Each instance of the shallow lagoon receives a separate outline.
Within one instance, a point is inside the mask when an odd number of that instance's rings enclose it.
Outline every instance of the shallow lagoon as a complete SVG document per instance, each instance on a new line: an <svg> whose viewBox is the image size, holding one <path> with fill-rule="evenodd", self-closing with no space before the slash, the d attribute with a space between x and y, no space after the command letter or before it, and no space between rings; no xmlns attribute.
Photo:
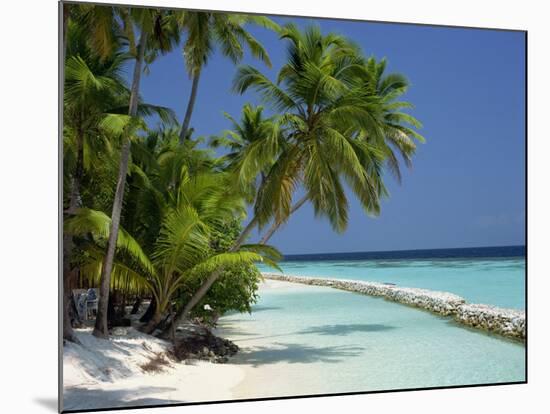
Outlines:
<svg viewBox="0 0 550 414"><path fill-rule="evenodd" d="M235 398L273 397L278 396L333 393L523 381L525 370L525 347L521 344L457 325L449 318L439 317L424 311L376 298L322 287L315 287L268 281L268 289L262 289L261 297L252 314L235 314L224 317L220 322L221 334L236 342L241 348L241 352L231 359L231 363L242 365L246 372L245 380L233 390Z"/></svg>

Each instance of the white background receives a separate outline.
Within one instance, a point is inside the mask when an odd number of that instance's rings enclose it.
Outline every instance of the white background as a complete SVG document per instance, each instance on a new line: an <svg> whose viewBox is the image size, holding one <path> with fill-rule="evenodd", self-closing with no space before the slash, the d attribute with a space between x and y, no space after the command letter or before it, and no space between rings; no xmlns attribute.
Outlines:
<svg viewBox="0 0 550 414"><path fill-rule="evenodd" d="M55 413L57 393L57 46L57 4L55 0L12 0L3 2L0 17L0 72L2 113L0 153L1 202L0 261L0 373L1 377L0 412ZM375 2L351 0L340 0L322 3L317 0L225 0L151 0L143 2L132 0L134 3L275 13L377 20L524 29L529 30L529 100L528 193L529 357L529 385L524 385L397 393L218 405L178 407L158 409L158 413L212 413L222 411L232 413L273 413L315 410L325 412L410 412L415 413L548 412L549 374L548 307L549 273L545 261L548 256L548 185L549 129L546 123L548 118L550 33L543 1L463 0L459 1L397 0Z"/></svg>

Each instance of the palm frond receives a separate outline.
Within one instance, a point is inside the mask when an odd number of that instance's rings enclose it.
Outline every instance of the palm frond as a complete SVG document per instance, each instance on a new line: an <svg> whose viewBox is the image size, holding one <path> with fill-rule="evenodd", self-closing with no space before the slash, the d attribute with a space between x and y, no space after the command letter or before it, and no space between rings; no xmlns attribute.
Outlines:
<svg viewBox="0 0 550 414"><path fill-rule="evenodd" d="M111 221L110 217L103 212L86 208L79 208L74 215L64 220L64 232L74 236L85 236L90 234L96 239L104 241L108 239L110 233ZM154 268L149 258L144 252L141 246L130 234L120 227L116 247L121 250L132 256L143 268L151 273L155 272Z"/></svg>

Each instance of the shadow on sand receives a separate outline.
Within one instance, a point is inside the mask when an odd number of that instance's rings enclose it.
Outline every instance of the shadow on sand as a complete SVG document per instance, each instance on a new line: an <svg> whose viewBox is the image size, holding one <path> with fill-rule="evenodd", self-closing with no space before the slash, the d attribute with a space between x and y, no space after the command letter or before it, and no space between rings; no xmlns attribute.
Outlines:
<svg viewBox="0 0 550 414"><path fill-rule="evenodd" d="M239 329L238 325L230 325L220 325L221 331L220 335L230 337L231 340L237 343L269 338L284 337L306 334L329 335L342 336L360 332L368 333L369 332L379 332L397 329L395 326L379 324L342 324L315 326L296 332L290 332L282 334L271 335L263 336L253 332L247 332ZM238 338L232 338L232 336L238 336Z"/></svg>
<svg viewBox="0 0 550 414"><path fill-rule="evenodd" d="M330 325L314 326L303 330L297 333L300 334L308 334L331 335L338 335L336 336L352 334L359 332L378 332L391 330L397 328L394 326L379 324L336 324L334 325Z"/></svg>
<svg viewBox="0 0 550 414"><path fill-rule="evenodd" d="M269 346L256 347L249 350L245 350L236 358L232 362L238 364L250 364L255 367L266 364L270 364L279 362L294 363L315 363L319 362L332 363L336 363L346 358L358 356L366 349L362 347L344 346L316 347L302 344L282 343L274 343L273 346Z"/></svg>

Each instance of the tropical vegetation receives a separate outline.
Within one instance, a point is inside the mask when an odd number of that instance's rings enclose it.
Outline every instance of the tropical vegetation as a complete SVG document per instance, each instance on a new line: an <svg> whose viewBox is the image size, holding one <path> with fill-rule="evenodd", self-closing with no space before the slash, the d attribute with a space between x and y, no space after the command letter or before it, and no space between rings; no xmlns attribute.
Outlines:
<svg viewBox="0 0 550 414"><path fill-rule="evenodd" d="M328 221L336 233L347 230L350 196L358 199L366 214L379 215L382 198L389 196L384 182L387 171L401 181L401 162L410 167L417 143L422 141L419 122L407 111L413 106L402 98L410 85L404 75L386 72L386 61L366 56L352 40L335 33L324 33L316 26L280 25L266 17L222 13L108 6L64 4L63 177L63 337L76 342L72 329L79 323L72 306L72 288L99 287L99 304L93 335L105 339L128 305L150 301L141 330L165 335L187 319L197 317L213 322L227 311L251 312L261 275L256 264L261 263L275 267L282 256L277 247L266 244L300 207L310 203L316 216ZM192 137L202 126L191 123L201 74L216 50L238 65L246 52L270 68L269 52L249 31L253 25L272 32L287 49L286 61L273 78L251 65L236 66L231 92L262 100L262 105L244 104L241 114L225 114L231 128L205 140ZM182 50L191 92L181 125L172 109L150 104L140 95L141 79L165 53ZM255 244L250 241L254 228L264 233ZM124 76L130 66L131 77Z"/></svg>

